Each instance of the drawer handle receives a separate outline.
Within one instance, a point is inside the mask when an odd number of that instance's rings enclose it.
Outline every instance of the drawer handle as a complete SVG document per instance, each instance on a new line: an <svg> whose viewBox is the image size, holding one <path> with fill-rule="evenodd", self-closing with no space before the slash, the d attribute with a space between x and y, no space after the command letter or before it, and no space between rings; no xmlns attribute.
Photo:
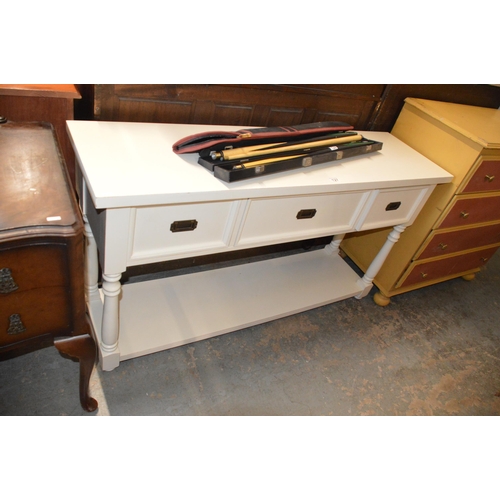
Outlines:
<svg viewBox="0 0 500 500"><path fill-rule="evenodd" d="M460 217L464 219L468 218L470 214L467 212L463 211L460 213Z"/></svg>
<svg viewBox="0 0 500 500"><path fill-rule="evenodd" d="M495 178L495 176L493 175L485 175L485 180L488 182L492 182Z"/></svg>
<svg viewBox="0 0 500 500"><path fill-rule="evenodd" d="M422 272L420 273L422 278L426 278L428 275L428 273Z"/></svg>
<svg viewBox="0 0 500 500"><path fill-rule="evenodd" d="M9 326L7 330L7 334L12 335L19 334L25 331L26 331L26 329L23 323L19 314L12 314L9 318Z"/></svg>
<svg viewBox="0 0 500 500"><path fill-rule="evenodd" d="M486 263L489 259L484 257L483 256L480 260L484 263Z"/></svg>
<svg viewBox="0 0 500 500"><path fill-rule="evenodd" d="M397 202L392 202L387 205L385 210L388 211L392 211L396 210L401 206L401 202L399 201Z"/></svg>
<svg viewBox="0 0 500 500"><path fill-rule="evenodd" d="M12 292L18 289L18 285L17 285L12 277L10 268L2 268L0 271L0 293L7 294Z"/></svg>
<svg viewBox="0 0 500 500"><path fill-rule="evenodd" d="M317 212L317 210L315 209L303 209L298 212L296 218L299 219L310 219L314 217Z"/></svg>
<svg viewBox="0 0 500 500"><path fill-rule="evenodd" d="M438 245L441 250L445 250L448 246L448 245L444 243L441 243Z"/></svg>
<svg viewBox="0 0 500 500"><path fill-rule="evenodd" d="M174 221L171 225L170 228L171 232L180 232L191 231L195 230L198 224L199 223L195 220L182 220L178 221Z"/></svg>

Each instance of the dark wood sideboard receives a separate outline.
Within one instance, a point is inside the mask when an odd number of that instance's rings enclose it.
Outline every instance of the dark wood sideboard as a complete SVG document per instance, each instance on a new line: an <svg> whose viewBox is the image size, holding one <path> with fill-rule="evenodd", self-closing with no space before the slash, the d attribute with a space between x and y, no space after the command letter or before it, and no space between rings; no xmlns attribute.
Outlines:
<svg viewBox="0 0 500 500"><path fill-rule="evenodd" d="M0 360L6 359L42 348L54 345L63 355L80 361L80 403L87 412L97 409L97 402L89 396L89 382L96 357L96 347L90 332L84 296L84 229L83 220L74 196L52 126L45 123L23 123L8 122L0 124Z"/></svg>
<svg viewBox="0 0 500 500"><path fill-rule="evenodd" d="M74 118L75 101L82 99L78 87L74 84L0 84L0 115L10 121L17 122L31 122L36 121L47 122L52 124L67 167L70 179L74 182L75 160L74 153L66 129L66 121Z"/></svg>

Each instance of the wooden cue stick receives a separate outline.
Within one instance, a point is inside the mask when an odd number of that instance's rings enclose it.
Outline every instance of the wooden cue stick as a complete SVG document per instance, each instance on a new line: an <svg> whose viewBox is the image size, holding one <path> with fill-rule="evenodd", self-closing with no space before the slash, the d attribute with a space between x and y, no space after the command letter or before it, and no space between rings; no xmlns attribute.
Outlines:
<svg viewBox="0 0 500 500"><path fill-rule="evenodd" d="M362 140L362 136L358 134L348 136L309 142L310 143L293 144L286 146L273 148L268 151L256 150L248 151L247 148L239 148L231 150L225 150L221 152L224 160L231 160L245 158L255 156L260 156L264 153L277 153L321 146L327 146ZM246 152L241 151L246 149Z"/></svg>
<svg viewBox="0 0 500 500"><path fill-rule="evenodd" d="M245 162L239 165L234 166L232 167L233 169L242 168L253 168L253 167L265 164L277 162L291 159L296 158L303 156L307 156L307 152L303 154L295 155L283 157L269 159L263 160L258 160L251 162Z"/></svg>

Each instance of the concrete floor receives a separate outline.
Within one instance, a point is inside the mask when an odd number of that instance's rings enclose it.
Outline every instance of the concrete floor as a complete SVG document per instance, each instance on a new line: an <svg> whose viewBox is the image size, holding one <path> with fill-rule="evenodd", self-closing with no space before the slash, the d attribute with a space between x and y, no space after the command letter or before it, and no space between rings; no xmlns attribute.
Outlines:
<svg viewBox="0 0 500 500"><path fill-rule="evenodd" d="M175 349L123 362L112 372L94 371L91 382L91 394L99 401L99 409L89 415L80 408L78 397L78 364L62 358L53 347L0 363L0 415L84 415L89 416L122 415L379 415L500 415L500 251L472 282L457 279L394 297L392 302L386 309L375 305L371 295L362 300L350 299L290 317Z"/></svg>

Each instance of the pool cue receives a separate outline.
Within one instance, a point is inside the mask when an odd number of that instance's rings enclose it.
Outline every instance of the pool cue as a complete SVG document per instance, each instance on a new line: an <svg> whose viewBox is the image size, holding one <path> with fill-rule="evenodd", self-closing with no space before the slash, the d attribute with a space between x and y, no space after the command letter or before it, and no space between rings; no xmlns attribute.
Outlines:
<svg viewBox="0 0 500 500"><path fill-rule="evenodd" d="M309 142L291 144L279 147L272 147L275 145L268 145L254 146L239 148L224 150L211 156L214 159L219 158L227 161L232 160L255 156L260 156L266 153L277 153L303 149L321 146L328 146L361 140L363 136L357 134ZM277 143L278 145L283 143Z"/></svg>
<svg viewBox="0 0 500 500"><path fill-rule="evenodd" d="M305 151L300 154L283 156L281 157L269 157L253 161L245 161L232 167L232 170L237 170L245 168L253 168L259 166L296 158L317 155L323 152L325 153L333 151L328 146L324 147L319 147L312 150ZM362 141L352 142L352 144L345 144L337 149L341 151L352 147L372 145L374 141L368 140L364 140Z"/></svg>

